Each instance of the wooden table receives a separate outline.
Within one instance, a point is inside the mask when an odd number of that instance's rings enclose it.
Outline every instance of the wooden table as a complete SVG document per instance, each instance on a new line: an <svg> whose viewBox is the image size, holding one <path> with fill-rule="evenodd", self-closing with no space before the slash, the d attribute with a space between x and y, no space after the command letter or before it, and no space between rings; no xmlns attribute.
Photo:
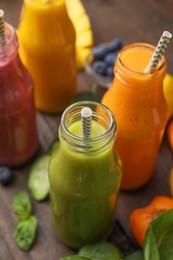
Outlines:
<svg viewBox="0 0 173 260"><path fill-rule="evenodd" d="M92 1L82 0L90 17L95 39L95 44L108 41L116 37L120 38L126 43L141 41L156 44L164 30L173 31L173 18L172 14L173 6L173 1L165 0L145 0L141 1L135 0L125 0L121 1L117 0L96 0ZM29 253L25 253L16 247L12 234L16 226L17 220L11 209L12 200L16 192L23 190L28 192L27 183L28 171L32 162L32 160L22 167L13 169L15 176L15 181L10 187L0 187L0 260L24 260L49 260L56 260L60 257L74 253L74 251L68 248L58 241L55 237L51 229L50 218L50 203L49 199L43 202L39 203L32 199L33 211L37 218L39 223L37 235L34 245ZM126 255L135 250L136 246L129 227L129 215L135 208L147 205L153 197L159 194L166 195L170 195L168 183L169 168L173 167L173 155L168 145L167 139L165 137L161 146L153 178L148 184L139 190L131 192L120 192L119 200L117 209L116 220L117 224L112 234L109 239L113 244L118 246ZM37 122L39 134L40 148L37 155L45 152L56 135L60 119L60 115L53 115L37 112ZM17 27L22 0L1 0L0 8L5 10L6 20ZM93 82L83 70L78 73L78 91L88 90ZM166 54L168 65L168 72L173 73L173 41L167 49Z"/></svg>

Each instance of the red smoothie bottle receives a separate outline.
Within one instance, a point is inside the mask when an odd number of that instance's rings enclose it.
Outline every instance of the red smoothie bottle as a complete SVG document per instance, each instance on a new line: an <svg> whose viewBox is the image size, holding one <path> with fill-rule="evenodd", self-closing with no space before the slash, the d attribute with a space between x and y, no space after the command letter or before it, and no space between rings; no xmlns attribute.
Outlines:
<svg viewBox="0 0 173 260"><path fill-rule="evenodd" d="M32 80L28 72L21 61L18 52L18 40L14 28L6 22L4 25L4 38L1 30L0 45L0 165L16 166L24 163L34 154L38 146L38 139L36 125L36 116L34 102L34 89Z"/></svg>

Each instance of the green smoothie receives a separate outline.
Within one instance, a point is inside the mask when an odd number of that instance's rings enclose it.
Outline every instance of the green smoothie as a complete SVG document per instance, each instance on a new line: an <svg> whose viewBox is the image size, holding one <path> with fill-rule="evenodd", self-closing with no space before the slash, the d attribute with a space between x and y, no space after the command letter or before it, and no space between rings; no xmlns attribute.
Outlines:
<svg viewBox="0 0 173 260"><path fill-rule="evenodd" d="M102 135L106 132L106 127L102 125L102 124L97 121L94 121L93 119L91 126L91 138L96 138ZM78 121L73 123L69 126L68 130L74 135L78 137L81 137L82 139L82 122L80 121Z"/></svg>
<svg viewBox="0 0 173 260"><path fill-rule="evenodd" d="M87 148L82 152L66 144L66 141L62 140L60 134L60 144L58 148L53 154L50 162L49 173L51 192L51 196L53 223L53 228L59 239L71 247L78 248L87 243L95 242L106 237L111 230L113 226L117 194L120 185L121 177L121 170L118 159L114 151L114 147L113 142L105 145L100 149L101 141L97 142L92 142L93 138L99 137L106 133L107 129L100 122L92 120L92 127L90 142L94 152L87 151ZM71 124L68 129L75 137L82 137L82 129L81 122L78 121Z"/></svg>

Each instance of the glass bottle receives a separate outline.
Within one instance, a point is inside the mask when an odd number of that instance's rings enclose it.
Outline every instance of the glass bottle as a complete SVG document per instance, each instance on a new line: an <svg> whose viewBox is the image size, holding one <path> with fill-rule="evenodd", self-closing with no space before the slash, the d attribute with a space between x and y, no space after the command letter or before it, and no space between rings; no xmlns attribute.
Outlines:
<svg viewBox="0 0 173 260"><path fill-rule="evenodd" d="M73 248L79 248L86 243L95 242L106 237L112 229L114 221L115 208L122 174L120 161L114 149L114 143L116 135L116 125L112 113L104 106L98 103L85 101L76 103L68 107L64 112L62 116L59 131L60 144L52 156L49 167L49 173L51 197L53 230L64 243ZM88 106L93 112L92 123L91 138L86 141L82 138L82 128L80 114L82 108Z"/></svg>
<svg viewBox="0 0 173 260"><path fill-rule="evenodd" d="M102 102L105 105L112 111L116 119L118 127L117 138L115 145L122 161L123 175L121 186L122 189L129 190L138 188L148 182L153 175L159 148L163 135L165 127L167 115L167 107L163 93L163 81L166 71L166 64L165 57L162 58L157 68L153 72L149 73L145 72L145 69L148 65L155 48L151 45L143 43L136 43L125 46L119 54L114 69L115 76L112 85L103 97Z"/></svg>
<svg viewBox="0 0 173 260"><path fill-rule="evenodd" d="M0 48L0 165L6 165L15 166L23 163L31 157L36 150L38 146L38 139L37 134L35 113L34 98L33 94L34 90L33 83L31 78L28 72L21 62L18 52L18 44L17 37L15 33L14 29L10 24L6 23L5 26L5 46Z"/></svg>
<svg viewBox="0 0 173 260"><path fill-rule="evenodd" d="M76 94L76 76L75 53L75 31L71 21L69 18L64 0L42 0L38 1L30 0L24 0L21 17L18 28L18 33L20 46L19 51L22 60L30 72L33 78L35 87L35 99L36 107L41 110L47 112L59 112L65 109Z"/></svg>

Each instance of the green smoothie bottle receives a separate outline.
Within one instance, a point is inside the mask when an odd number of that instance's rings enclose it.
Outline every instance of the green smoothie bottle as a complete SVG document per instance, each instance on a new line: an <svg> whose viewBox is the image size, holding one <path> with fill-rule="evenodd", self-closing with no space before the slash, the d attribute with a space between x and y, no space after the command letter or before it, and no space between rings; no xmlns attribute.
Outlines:
<svg viewBox="0 0 173 260"><path fill-rule="evenodd" d="M121 163L114 149L114 145L116 134L116 123L110 110L103 105L95 102L87 101L76 103L68 107L64 112L61 119L61 123L59 129L59 135L60 141L59 145L52 156L49 167L50 192L51 196L52 216L53 229L61 241L73 248L77 249L87 243L94 243L108 236L113 227L118 193L122 175ZM90 121L90 136L83 136L83 123L81 119L81 112L84 107L92 111L92 117Z"/></svg>

